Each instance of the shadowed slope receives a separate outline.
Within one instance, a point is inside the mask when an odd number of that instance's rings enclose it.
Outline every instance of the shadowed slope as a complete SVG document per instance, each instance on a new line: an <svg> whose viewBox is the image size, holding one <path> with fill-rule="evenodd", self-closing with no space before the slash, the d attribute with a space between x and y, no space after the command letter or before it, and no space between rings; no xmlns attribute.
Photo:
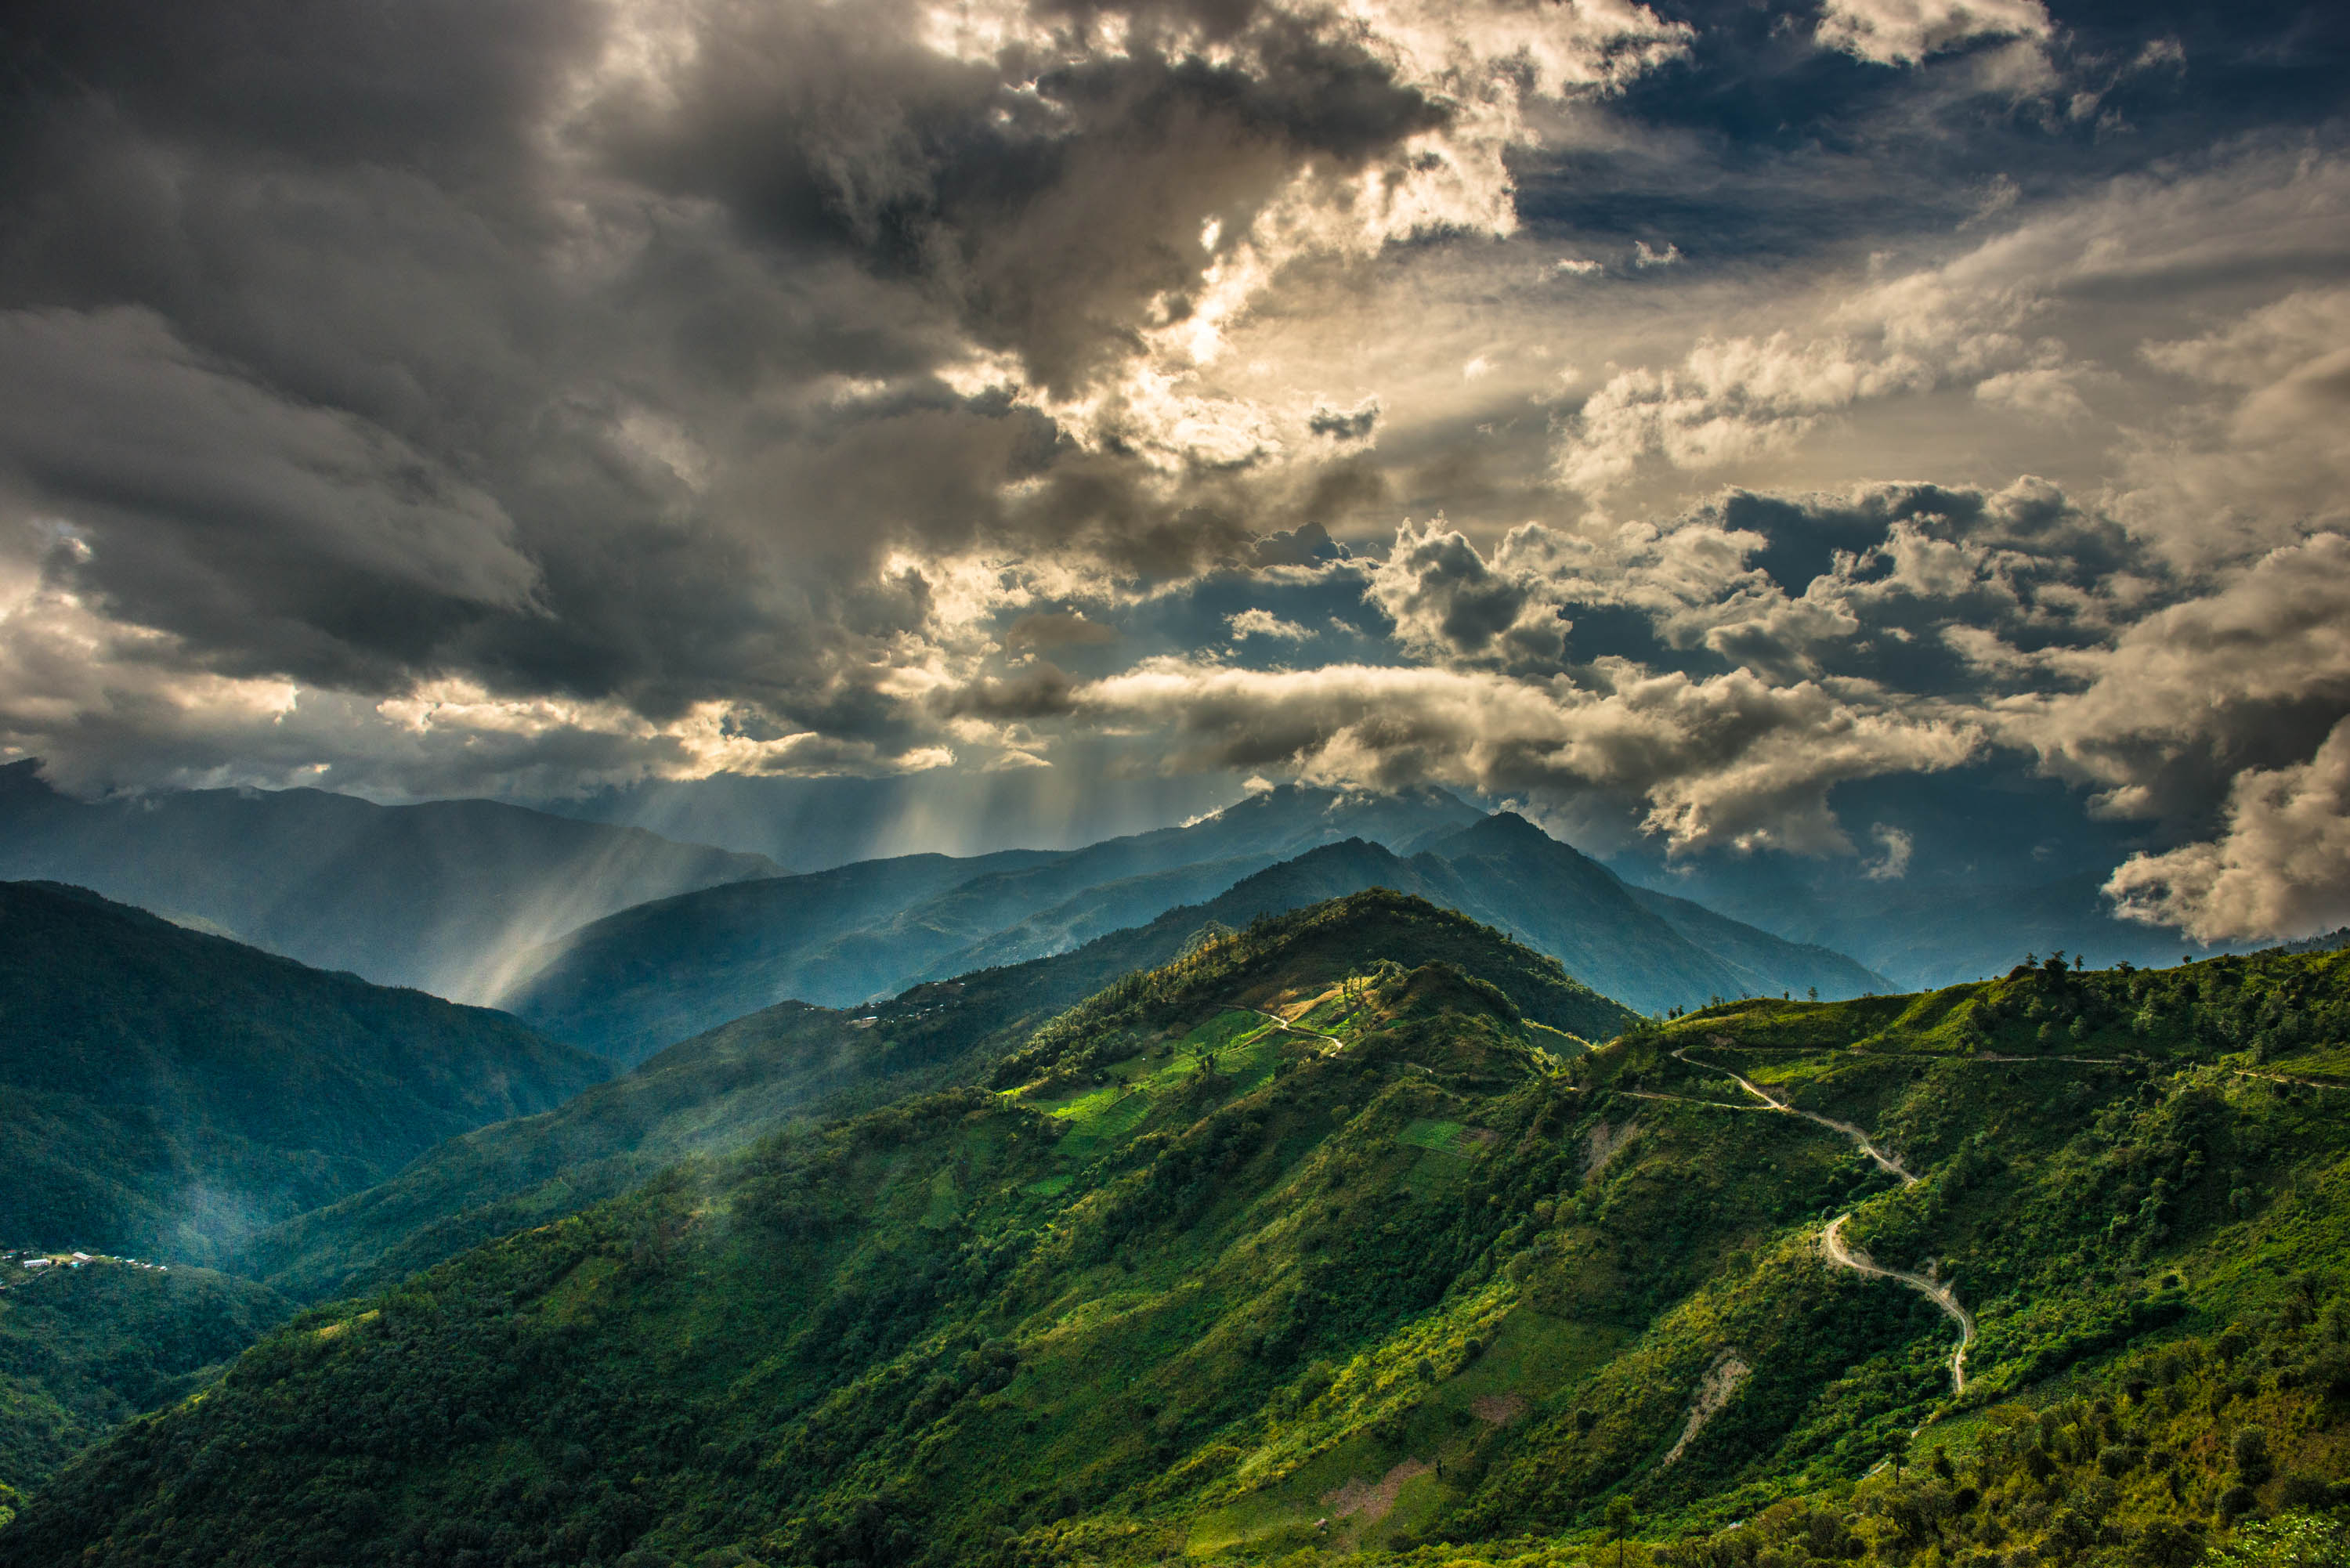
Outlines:
<svg viewBox="0 0 2350 1568"><path fill-rule="evenodd" d="M922 980L1047 954L1110 929L1150 922L1173 905L1217 893L1258 867L1360 832L1416 838L1477 819L1474 810L1439 792L1400 796L1357 796L1286 786L1250 798L1197 823L1062 852L1015 851L966 860L920 855L718 888L625 911L576 931L546 951L504 1004L545 1031L631 1064L678 1040L782 1000L846 1007L898 992ZM1023 923L1042 914L1056 933L1047 940ZM1082 911L1051 914L1076 899Z"/></svg>
<svg viewBox="0 0 2350 1568"><path fill-rule="evenodd" d="M0 883L0 1241L212 1261L255 1228L378 1181L450 1134L555 1105L608 1075L608 1063L536 1035L508 1016L318 971L221 939L195 933L75 888Z"/></svg>
<svg viewBox="0 0 2350 1568"><path fill-rule="evenodd" d="M672 842L641 830L586 823L489 801L447 801L393 807L316 790L183 792L89 804L51 791L29 762L0 767L0 877L62 880L324 968L351 971L380 984L409 985L469 1002L494 1002L524 952L584 922L649 899L774 872L764 857Z"/></svg>
<svg viewBox="0 0 2350 1568"><path fill-rule="evenodd" d="M661 1165L689 1155L725 1153L801 1117L836 1114L905 1093L982 1080L1040 1023L1126 972L1170 960L1204 928L1249 924L1281 900L1235 898L1098 941L1077 952L919 988L861 1016L783 1002L681 1044L551 1112L480 1129L436 1147L387 1182L259 1234L237 1255L237 1268L307 1300L380 1287L479 1241L560 1216L628 1189ZM1341 966L1367 951L1410 964L1445 959L1492 976L1515 1008L1553 1029L1604 1038L1631 1021L1631 1013L1567 977L1555 963L1461 917L1390 893L1368 893L1278 921L1287 950Z"/></svg>

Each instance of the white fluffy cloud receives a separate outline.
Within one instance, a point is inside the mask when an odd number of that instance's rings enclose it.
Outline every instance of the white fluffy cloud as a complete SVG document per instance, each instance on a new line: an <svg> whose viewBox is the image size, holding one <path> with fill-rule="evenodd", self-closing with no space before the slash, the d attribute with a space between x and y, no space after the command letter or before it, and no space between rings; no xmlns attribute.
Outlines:
<svg viewBox="0 0 2350 1568"><path fill-rule="evenodd" d="M1304 641L1315 635L1309 628L1286 620L1260 607L1228 615L1226 621L1233 641L1240 642L1253 637L1283 641Z"/></svg>
<svg viewBox="0 0 2350 1568"><path fill-rule="evenodd" d="M1582 495L1604 498L1647 480L1773 473L1801 448L1856 460L1874 430L1900 428L1891 409L1941 392L1965 392L1982 417L2066 430L2071 452L2117 449L2123 460L2107 472L2115 513L2186 558L2273 545L2340 510L2341 443L2324 441L2338 414L2335 354L2350 350L2338 287L2248 295L2243 279L2350 266L2350 161L2255 148L2191 172L2117 180L2085 198L2018 216L2000 232L1933 264L1898 268L1880 257L1868 275L1770 303L1768 330L1709 329L1674 359L1620 364L1563 421L1553 456L1556 481ZM2233 323L2203 337L2177 342L2147 332L2190 308ZM2014 426L1970 432L1976 441L2014 440Z"/></svg>
<svg viewBox="0 0 2350 1568"><path fill-rule="evenodd" d="M1852 846L1826 804L1827 791L1846 780L1956 766L1976 753L1981 737L1965 723L1893 712L1864 691L1837 691L1814 682L1778 688L1742 670L1701 680L1612 660L1597 672L1604 685L1525 680L1481 670L1336 665L1299 671L1257 671L1164 658L1074 691L1075 711L1091 722L1169 730L1180 742L1171 766L1285 769L1310 782L1388 788L1423 780L1558 804L1603 796L1638 805L1645 827L1677 847L1779 848L1804 854L1848 853Z"/></svg>
<svg viewBox="0 0 2350 1568"><path fill-rule="evenodd" d="M2314 742L2350 704L2350 538L2328 533L2272 552L2204 593L2148 613L2101 645L2004 655L2048 680L2078 687L2019 694L1995 705L2002 736L2036 751L2053 770L2103 787L2105 806L2118 815L2157 816L2175 807L2167 788L2203 794L2265 747Z"/></svg>
<svg viewBox="0 0 2350 1568"><path fill-rule="evenodd" d="M1914 64L1937 52L1979 38L1999 37L2047 39L2054 29L2042 0L1826 0L1814 35L1823 47L1841 49L1881 64Z"/></svg>
<svg viewBox="0 0 2350 1568"><path fill-rule="evenodd" d="M2114 503L2117 514L2147 534L2161 535L2184 557L2207 563L2277 545L2313 529L2350 527L2350 446L2342 437L2350 418L2350 287L2305 289L2245 313L2219 330L2191 339L2148 342L2142 356L2153 368L2219 395L2209 400L2189 397L2168 421L2137 437L2122 468ZM2338 190L2325 193L2335 214L2350 224L2350 201Z"/></svg>
<svg viewBox="0 0 2350 1568"><path fill-rule="evenodd" d="M78 784L315 780L385 793L534 792L712 773L1063 767L1108 724L1141 755L1380 783L1423 776L1541 799L1597 801L1677 845L1852 849L1826 804L1837 783L2011 749L2220 853L2235 776L2318 802L2303 774L2350 703L2342 621L2350 162L2291 124L2042 134L2177 81L2179 46L2105 18L2062 36L2037 0L1825 0L1816 41L1887 71L1775 47L1723 73L1719 39L1632 0L1162 0L1119 5L913 0L302 6L260 51L234 0L133 0L118 27L28 22L53 79L18 105L26 154L0 171L0 745ZM1770 102L1788 134L1746 138L1736 104ZM1625 91L1669 64L1694 91Z"/></svg>
<svg viewBox="0 0 2350 1568"><path fill-rule="evenodd" d="M2336 725L2309 762L2283 768L2249 770L2236 777L2230 793L2225 834L2215 842L2194 844L2157 855L2137 854L2116 872L2105 889L2124 914L2150 923L2178 926L2203 942L2293 936L2350 924L2350 720Z"/></svg>

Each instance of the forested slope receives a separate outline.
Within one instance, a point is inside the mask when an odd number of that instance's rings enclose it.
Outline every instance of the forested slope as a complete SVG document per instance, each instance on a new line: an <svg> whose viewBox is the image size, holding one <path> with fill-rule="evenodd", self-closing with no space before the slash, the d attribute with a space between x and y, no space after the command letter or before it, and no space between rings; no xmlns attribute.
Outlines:
<svg viewBox="0 0 2350 1568"><path fill-rule="evenodd" d="M35 883L0 884L0 1246L70 1247L213 1262L256 1228L382 1179L445 1137L558 1104L609 1075L608 1063L536 1035L508 1016L326 971L180 927L78 888Z"/></svg>
<svg viewBox="0 0 2350 1568"><path fill-rule="evenodd" d="M202 1386L267 1329L291 1314L296 1304L258 1284L201 1268L136 1266L109 1257L78 1267L58 1265L35 1274L12 1257L0 1264L0 1481L35 1489L61 1465L123 1420L172 1403Z"/></svg>
<svg viewBox="0 0 2350 1568"><path fill-rule="evenodd" d="M244 1357L216 1394L137 1425L58 1477L0 1540L0 1563L177 1562L194 1544L221 1563L1298 1563L1399 1552L1419 1563L1949 1563L2279 1562L2277 1538L2323 1542L2350 1465L2350 1171L2348 959L2276 956L2153 973L2043 968L1922 997L1732 1004L1639 1029L1592 1053L1479 972L1519 961L1451 920L1436 960L1386 961L1357 924L1429 919L1380 896L1206 938L1035 1031L993 1080L785 1133L733 1159L682 1164L628 1197L473 1251L385 1293L300 1318ZM1822 1226L1843 1215L1846 1239L1883 1264L1954 1286L1980 1330L1962 1394L1950 1374L1954 1325L1922 1289L1834 1262Z"/></svg>
<svg viewBox="0 0 2350 1568"><path fill-rule="evenodd" d="M1604 867L1512 813L1485 816L1372 799L1349 815L1275 791L1198 826L1028 863L1014 856L992 869L924 857L721 888L616 915L573 935L512 999L518 1014L550 1033L632 1062L684 1035L787 997L846 1007L911 983L1055 957L1131 930L1277 913L1378 887L1415 895L1507 932L1605 994L1645 1012L1759 992L1814 991L1834 997L1890 986L1839 952L1784 940L1682 900L1630 887ZM1413 849L1408 856L1357 834L1276 859L1264 848L1361 817ZM1178 866L1125 876L1133 866L1167 859Z"/></svg>
<svg viewBox="0 0 2350 1568"><path fill-rule="evenodd" d="M380 984L413 986L467 1002L494 1002L522 953L588 920L653 898L775 872L764 857L671 841L640 829L583 822L484 799L389 806L316 789L166 792L88 803L52 791L31 761L0 766L0 878L64 881L328 970L348 970Z"/></svg>
<svg viewBox="0 0 2350 1568"><path fill-rule="evenodd" d="M572 932L542 952L502 1003L546 1032L632 1064L667 1045L783 1000L847 1008L919 982L1051 955L1116 929L1150 923L1173 907L1213 898L1260 867L1336 840L1367 835L1408 843L1458 828L1479 814L1441 791L1369 797L1287 786L1248 798L1198 822L1064 851L1007 851L967 859L916 855L708 890L623 911Z"/></svg>
<svg viewBox="0 0 2350 1568"><path fill-rule="evenodd" d="M683 1043L553 1111L483 1128L439 1146L384 1183L258 1234L238 1253L236 1268L305 1300L384 1286L470 1245L618 1196L664 1164L691 1154L724 1154L796 1119L871 1106L897 1095L985 1081L1037 1024L1130 971L1166 961L1224 914L1243 925L1263 912L1245 896L1093 942L1080 951L920 987L862 1015L783 1002ZM1455 914L1388 894L1364 894L1296 929L1293 942L1340 942L1406 962L1471 956L1534 1016L1567 1031L1612 1036L1634 1015L1565 976L1555 963Z"/></svg>

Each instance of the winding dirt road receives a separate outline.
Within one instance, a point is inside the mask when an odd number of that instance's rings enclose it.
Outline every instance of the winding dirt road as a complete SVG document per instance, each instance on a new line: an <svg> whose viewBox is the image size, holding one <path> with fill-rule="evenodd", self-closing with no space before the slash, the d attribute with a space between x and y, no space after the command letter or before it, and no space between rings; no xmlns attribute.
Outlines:
<svg viewBox="0 0 2350 1568"><path fill-rule="evenodd" d="M1965 1357L1976 1337L1975 1321L1958 1299L1952 1285L1918 1274L1884 1267L1846 1243L1841 1231L1854 1213L1849 1210L1833 1219L1822 1234L1823 1251L1833 1264L1869 1275L1894 1280L1923 1293L1959 1325L1961 1337L1950 1360L1954 1396L1965 1392ZM1829 1128L1853 1140L1877 1166L1908 1186L1918 1179L1876 1144L1864 1128L1796 1107L1773 1096L1731 1069L1690 1057L1684 1046L1672 1054L1685 1064L1721 1074L1762 1104L1755 1108L1795 1116Z"/></svg>
<svg viewBox="0 0 2350 1568"><path fill-rule="evenodd" d="M1916 1182L1916 1177L1876 1145L1864 1128L1796 1107L1768 1094L1742 1075L1721 1065L1698 1061L1687 1055L1687 1046L1673 1051L1673 1055L1688 1064L1723 1074L1770 1110L1795 1116L1832 1129L1854 1140L1875 1163L1907 1185Z"/></svg>
<svg viewBox="0 0 2350 1568"><path fill-rule="evenodd" d="M1823 1249L1832 1263L1866 1274L1896 1280L1928 1296L1960 1325L1960 1338L1950 1359L1954 1395L1963 1394L1965 1387L1965 1357L1976 1336L1974 1319L1958 1300L1952 1286L1915 1273L1887 1268L1873 1262L1865 1252L1854 1251L1844 1241L1840 1232L1852 1215L1849 1211L1834 1219L1822 1234Z"/></svg>

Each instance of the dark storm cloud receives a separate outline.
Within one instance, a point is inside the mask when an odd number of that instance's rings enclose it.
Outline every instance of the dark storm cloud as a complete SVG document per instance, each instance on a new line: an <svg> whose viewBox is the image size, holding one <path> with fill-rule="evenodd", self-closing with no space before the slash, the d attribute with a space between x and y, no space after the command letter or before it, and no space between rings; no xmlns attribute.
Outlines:
<svg viewBox="0 0 2350 1568"><path fill-rule="evenodd" d="M1237 478L1203 471L1180 485L1116 443L1087 445L1001 390L954 391L935 378L982 348L1009 350L1024 377L1068 391L1129 356L1144 326L1180 318L1214 254L1204 224L1235 236L1295 177L1343 178L1448 115L1342 30L1243 5L1147 10L1114 55L1083 47L1084 10L1039 14L1078 33L960 60L917 44L912 5L711 7L651 16L574 2L480 6L407 0L386 5L16 6L0 31L13 80L1 173L1 483L51 581L121 620L170 635L145 657L381 693L451 675L504 692L617 701L660 723L711 700L750 705L767 723L901 745L912 732L874 688L889 649L925 633L935 605L919 572L880 573L889 547L1070 552L1119 572L1174 576L1249 551L1259 507ZM630 78L629 26L683 21L681 72Z"/></svg>
<svg viewBox="0 0 2350 1568"><path fill-rule="evenodd" d="M1444 108L1402 84L1356 43L1290 16L1235 11L1222 19L1245 47L1231 65L1158 53L1148 32L1121 57L956 62L874 26L874 7L782 7L724 11L702 40L698 66L674 89L681 105L619 95L588 128L618 166L662 189L719 199L749 234L781 248L838 247L884 275L920 278L951 298L981 342L1018 354L1031 373L1057 392L1072 392L1115 358L1161 300L1180 318L1200 279L1203 225L1215 219L1235 238L1301 167L1340 176L1448 119Z"/></svg>
<svg viewBox="0 0 2350 1568"><path fill-rule="evenodd" d="M1015 675L1003 679L984 677L940 696L933 705L945 717L975 716L992 720L1024 720L1064 716L1075 711L1071 696L1074 683L1066 673L1051 663L1040 660Z"/></svg>
<svg viewBox="0 0 2350 1568"><path fill-rule="evenodd" d="M1376 427L1381 411L1378 400L1372 399L1352 409L1342 410L1318 405L1307 421L1307 428L1312 433L1339 441L1359 441L1367 438Z"/></svg>
<svg viewBox="0 0 2350 1568"><path fill-rule="evenodd" d="M488 6L463 0L403 0L389 5L317 5L285 0L234 5L129 0L97 6L67 0L22 0L0 22L0 42L12 71L9 113L30 140L10 139L18 170L87 132L79 116L111 110L167 142L313 166L413 168L449 184L515 177L534 157L528 134L570 67L596 46L608 18L603 9L558 0L515 0Z"/></svg>
<svg viewBox="0 0 2350 1568"><path fill-rule="evenodd" d="M434 460L362 421L280 397L194 355L151 312L122 309L90 315L64 311L0 315L0 458L36 500L73 505L78 529L103 541L104 566L88 560L87 546L57 552L57 569L98 586L133 619L178 626L214 646L235 647L261 670L294 669L336 681L373 680L494 613L531 613L539 582L498 503ZM250 619L260 602L274 613L265 626ZM115 551L124 537L145 540L146 549Z"/></svg>
<svg viewBox="0 0 2350 1568"><path fill-rule="evenodd" d="M2345 794L2340 358L2345 351L2338 7L2253 5L2230 13L2011 0L1691 0L1670 10L1409 0L1320 5L519 0L79 5L32 0L0 23L0 746L54 751L77 780L326 776L397 791L629 784L646 776L1003 766L1081 792L1089 725L1117 732L1118 766L1278 767L1338 783L1435 778L1589 804L1680 850L1854 852L1834 792L1960 765L2030 766L2210 853L2142 869L2128 894L2162 912L2330 908L2283 885L2292 827Z"/></svg>

